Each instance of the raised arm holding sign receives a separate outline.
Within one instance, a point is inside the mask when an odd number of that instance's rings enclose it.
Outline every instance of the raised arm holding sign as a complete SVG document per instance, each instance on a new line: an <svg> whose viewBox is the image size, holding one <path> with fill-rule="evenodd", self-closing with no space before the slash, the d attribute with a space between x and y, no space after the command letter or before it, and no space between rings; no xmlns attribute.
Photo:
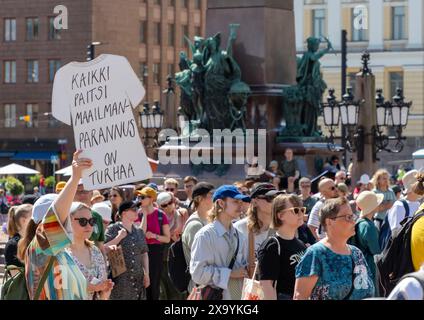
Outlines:
<svg viewBox="0 0 424 320"><path fill-rule="evenodd" d="M152 176L152 171L137 129L137 125L131 109L138 106L145 94L145 90L125 57L108 54L104 54L87 63L72 62L61 68L56 74L53 87L52 106L52 113L55 118L69 125L73 125L76 149L83 150L82 156L93 160L92 168L83 172L83 182L85 190L101 189L147 179Z"/></svg>

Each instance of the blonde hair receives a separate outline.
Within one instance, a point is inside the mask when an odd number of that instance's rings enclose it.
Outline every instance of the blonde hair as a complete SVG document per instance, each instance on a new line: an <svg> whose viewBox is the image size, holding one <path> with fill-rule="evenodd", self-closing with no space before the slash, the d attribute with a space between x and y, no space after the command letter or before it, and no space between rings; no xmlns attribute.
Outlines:
<svg viewBox="0 0 424 320"><path fill-rule="evenodd" d="M253 232L255 233L259 233L262 226L263 225L261 221L259 220L258 215L258 210L256 206L252 203L251 203L247 212L247 224L248 230Z"/></svg>
<svg viewBox="0 0 424 320"><path fill-rule="evenodd" d="M19 232L22 227L19 222L20 219L28 214L31 214L32 208L33 206L30 204L24 204L22 205L16 206L12 206L9 210L8 215L7 232L10 237L14 236Z"/></svg>
<svg viewBox="0 0 424 320"><path fill-rule="evenodd" d="M385 169L380 169L376 171L372 178L370 182L373 184L373 187L379 190L380 190L380 185L379 187L378 181L382 176L387 175L389 178L390 176L389 172ZM389 185L387 185L387 188L389 188Z"/></svg>
<svg viewBox="0 0 424 320"><path fill-rule="evenodd" d="M416 194L420 196L423 196L424 194L424 173L419 173L415 176L418 181L412 186L412 191Z"/></svg>
<svg viewBox="0 0 424 320"><path fill-rule="evenodd" d="M213 222L218 218L219 214L220 214L224 211L225 207L220 206L218 201L215 201L213 207L208 213L208 221L212 223ZM225 199L222 199L225 203L226 199L227 198L223 198Z"/></svg>
<svg viewBox="0 0 424 320"><path fill-rule="evenodd" d="M177 189L179 187L179 183L176 179L172 178L169 178L164 181L164 185L168 184L172 184L176 186Z"/></svg>
<svg viewBox="0 0 424 320"><path fill-rule="evenodd" d="M296 207L296 206L300 207L304 204L303 203L300 197L296 195L292 194L288 195L280 195L276 197L273 201L272 208L272 218L270 226L271 228L276 229L277 229L284 224L278 216L280 212L293 206Z"/></svg>

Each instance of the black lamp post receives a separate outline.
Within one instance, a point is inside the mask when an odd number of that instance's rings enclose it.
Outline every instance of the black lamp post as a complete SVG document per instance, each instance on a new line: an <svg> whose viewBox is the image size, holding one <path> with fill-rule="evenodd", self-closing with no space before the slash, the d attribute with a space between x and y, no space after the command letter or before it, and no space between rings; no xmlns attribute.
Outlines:
<svg viewBox="0 0 424 320"><path fill-rule="evenodd" d="M343 97L342 101L338 102L334 94L334 89L330 89L327 102L322 105L325 126L329 127L330 135L327 139L328 143L328 148L332 151L340 151L334 143L334 139L340 139L343 137L335 137L335 128L338 127L340 122L347 128L342 147L352 153L356 152L358 161L363 161L364 157L364 153L365 137L371 135L373 140L374 149L373 156L376 161L378 152L384 151L392 153L398 153L402 151L404 146L403 142L406 138L402 136L403 129L407 126L410 108L413 102L406 103L403 94L403 90L398 88L396 93L391 102L385 101L382 89L378 89L375 97L377 106L376 111L376 123L372 125L371 133L365 131L363 126L358 125L359 115L361 111L361 105L366 101L355 101L351 88L347 88L347 92ZM371 73L368 64L370 57L369 53L365 52L362 57L363 64L362 73ZM388 136L383 133L384 128L395 128L395 136ZM396 141L394 148L389 148L390 141Z"/></svg>
<svg viewBox="0 0 424 320"><path fill-rule="evenodd" d="M162 129L163 123L163 119L164 115L160 108L159 101L155 101L151 108L148 102L143 103L143 110L140 114L141 124L144 130L144 134L142 138L147 147L151 147L152 148L158 146L158 138L159 130ZM153 143L150 146L149 141L153 139ZM153 134L151 135L152 130Z"/></svg>

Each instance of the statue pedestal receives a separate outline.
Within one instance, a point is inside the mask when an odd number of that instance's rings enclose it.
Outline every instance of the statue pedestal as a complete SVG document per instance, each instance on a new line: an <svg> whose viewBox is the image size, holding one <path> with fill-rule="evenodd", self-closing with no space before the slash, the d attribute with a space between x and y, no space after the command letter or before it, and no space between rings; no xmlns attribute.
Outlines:
<svg viewBox="0 0 424 320"><path fill-rule="evenodd" d="M282 106L281 95L283 87L292 85L296 83L296 58L295 29L293 5L293 0L208 0L208 6L206 24L206 35L211 36L219 32L223 33L221 44L225 48L228 37L228 24L240 24L237 34L237 38L233 46L233 54L242 71L242 80L250 86L252 94L248 102L246 128L267 129L268 133L267 142L267 155L268 163L273 157L273 151L279 127L282 120Z"/></svg>

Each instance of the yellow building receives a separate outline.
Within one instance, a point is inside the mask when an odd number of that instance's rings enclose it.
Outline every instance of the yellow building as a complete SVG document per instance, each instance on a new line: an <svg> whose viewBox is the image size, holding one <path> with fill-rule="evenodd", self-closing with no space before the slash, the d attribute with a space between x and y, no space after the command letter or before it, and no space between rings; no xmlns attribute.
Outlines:
<svg viewBox="0 0 424 320"><path fill-rule="evenodd" d="M424 0L399 0L395 1L385 0L360 1L356 0L294 0L295 7L296 39L296 46L299 54L306 50L306 39L311 36L319 37L324 36L330 39L337 54L329 54L321 60L323 74L329 88L334 88L339 99L341 95L341 30L345 29L348 34L348 75L347 84L353 86L355 75L361 68L361 53L367 49L371 55L371 65L372 71L376 78L376 88L382 88L387 101L395 95L397 87L402 87L407 101L413 101L408 125L404 133L407 138L405 150L400 154L396 155L385 153L378 154L383 166L391 168L390 164L395 160L404 160L411 159L412 152L424 146ZM325 129L321 118L320 125Z"/></svg>

